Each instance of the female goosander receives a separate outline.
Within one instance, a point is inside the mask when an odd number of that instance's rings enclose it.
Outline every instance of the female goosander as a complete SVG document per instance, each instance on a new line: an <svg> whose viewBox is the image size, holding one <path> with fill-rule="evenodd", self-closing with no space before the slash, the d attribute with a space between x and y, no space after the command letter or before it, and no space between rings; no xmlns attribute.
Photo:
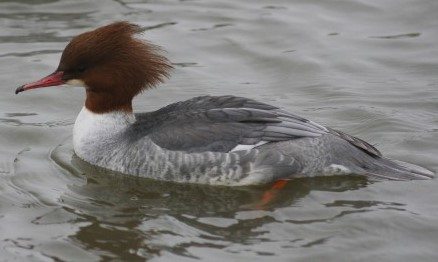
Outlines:
<svg viewBox="0 0 438 262"><path fill-rule="evenodd" d="M160 83L168 76L171 66L168 60L159 54L159 48L135 38L135 34L141 31L139 26L125 22L117 22L74 37L64 50L58 67L54 73L35 82L17 88L16 93L32 89L65 84L82 85L86 91L85 104L75 122L73 132L73 144L76 155L94 165L126 174L170 181L236 186L240 185L261 184L283 179L321 175L344 174L362 175L374 178L397 180L426 179L434 177L434 173L419 166L385 158L375 147L360 139L300 117L274 106L246 98L230 96L203 96L172 104L153 112L133 114L132 99L144 90Z"/></svg>

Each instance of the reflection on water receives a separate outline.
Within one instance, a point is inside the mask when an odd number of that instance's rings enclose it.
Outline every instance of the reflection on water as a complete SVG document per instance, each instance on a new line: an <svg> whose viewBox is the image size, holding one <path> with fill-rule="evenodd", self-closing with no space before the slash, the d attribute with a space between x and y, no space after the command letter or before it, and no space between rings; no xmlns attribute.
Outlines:
<svg viewBox="0 0 438 262"><path fill-rule="evenodd" d="M389 39L393 39L410 38L417 37L421 35L420 33L409 33L405 34L392 35L384 36L370 36L370 38L374 38Z"/></svg>
<svg viewBox="0 0 438 262"><path fill-rule="evenodd" d="M70 188L79 195L85 195L103 204L114 206L121 205L120 209L130 208L126 206L133 202L135 206L152 207L148 214L152 214L157 209L159 213L174 214L184 213L193 216L204 216L213 213L232 217L237 210L256 209L271 210L280 207L291 206L296 201L310 193L312 190L340 192L357 189L368 184L364 178L343 176L333 177L326 177L311 179L300 179L290 180L287 185L278 192L270 202L263 206L258 205L264 194L271 186L238 187L212 186L157 181L138 177L133 177L102 170L98 170L75 156L73 161L76 167L85 172L86 184L79 187Z"/></svg>
<svg viewBox="0 0 438 262"><path fill-rule="evenodd" d="M17 86L53 72L66 43L76 34L116 20L130 20L145 28L144 38L163 47L174 66L171 79L161 87L147 92L134 101L136 110L143 111L153 110L175 101L206 94L218 95L229 94L249 97L283 107L287 110L369 141L390 157L422 165L436 172L438 168L438 94L437 1L287 1L264 1L214 0L208 1L74 0L0 0L0 170L0 261L60 261L141 260L145 258L168 261L190 260L221 261L251 260L298 261L437 261L436 241L438 236L437 179L428 181L370 183L360 178L340 177L290 180L283 189L266 186L234 188L176 184L125 176L94 168L74 157L71 145L71 131L74 120L83 103L83 90L74 88L56 88L32 91L24 95L13 95Z"/></svg>
<svg viewBox="0 0 438 262"><path fill-rule="evenodd" d="M221 249L234 244L250 245L253 241L262 242L271 240L263 238L264 232L256 229L278 221L270 213L279 208L292 206L313 191L325 191L340 192L353 190L366 186L368 182L364 178L342 177L325 177L314 179L297 179L289 181L286 187L278 190L270 202L261 207L260 203L265 193L269 190L270 185L253 187L229 187L183 184L159 181L113 173L94 167L74 156L72 161L76 170L81 170L86 180L84 184L71 186L69 193L62 196L62 202L67 206L66 210L80 216L91 224L81 228L71 237L91 249L102 250L118 253L124 259L134 259L140 249L147 258L152 254L159 254L162 249L178 255L193 257L187 250L191 247L205 247ZM317 220L321 222L327 222L350 213L363 212L362 208L370 208L383 203L360 201L349 201L349 203L333 203L326 206L350 207L354 210L341 212L336 216ZM160 240L156 244L154 240L168 237L185 238L186 234L190 236L188 240L167 243ZM244 217L246 212L253 213L255 217L236 219L236 213ZM315 220L301 221L285 220L290 223L315 223ZM56 150L53 157L57 159ZM66 165L66 163L57 162L61 165Z"/></svg>

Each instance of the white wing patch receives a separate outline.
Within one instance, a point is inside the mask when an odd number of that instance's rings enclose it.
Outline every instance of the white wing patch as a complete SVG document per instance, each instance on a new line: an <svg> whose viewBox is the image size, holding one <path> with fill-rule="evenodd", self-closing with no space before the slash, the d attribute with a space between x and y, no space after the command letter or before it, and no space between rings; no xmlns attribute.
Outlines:
<svg viewBox="0 0 438 262"><path fill-rule="evenodd" d="M234 148L230 150L230 152L239 151L243 151L250 150L254 148L262 145L268 143L268 141L261 141L253 145L240 145L240 144L235 147Z"/></svg>

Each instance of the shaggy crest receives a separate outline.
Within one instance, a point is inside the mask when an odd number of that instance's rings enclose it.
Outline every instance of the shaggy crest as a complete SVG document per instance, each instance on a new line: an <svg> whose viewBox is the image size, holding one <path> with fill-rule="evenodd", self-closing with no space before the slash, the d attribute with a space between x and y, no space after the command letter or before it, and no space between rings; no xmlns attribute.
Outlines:
<svg viewBox="0 0 438 262"><path fill-rule="evenodd" d="M156 46L144 41L135 38L134 35L141 32L141 27L127 22L116 22L109 25L101 27L74 37L64 50L57 71L64 71L64 80L78 79L85 83L87 94L86 107L97 114L113 110L123 110L132 111L131 101L133 97L142 91L163 82L165 78L169 76L169 71L172 67L167 59L158 53L162 51Z"/></svg>

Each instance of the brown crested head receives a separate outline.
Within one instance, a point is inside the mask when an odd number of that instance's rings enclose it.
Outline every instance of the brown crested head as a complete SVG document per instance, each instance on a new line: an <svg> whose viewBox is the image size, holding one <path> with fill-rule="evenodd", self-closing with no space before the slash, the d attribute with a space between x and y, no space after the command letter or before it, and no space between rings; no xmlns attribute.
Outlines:
<svg viewBox="0 0 438 262"><path fill-rule="evenodd" d="M51 75L36 82L25 85L16 90L16 93L29 89L66 83L80 83L85 86L87 95L85 105L90 110L96 113L101 113L118 110L132 111L132 98L142 91L158 84L168 77L171 66L168 60L160 54L160 49L156 46L142 40L135 38L136 34L141 32L141 28L137 25L126 22L116 22L88 32L83 33L73 38L64 50L57 70ZM57 79L53 85L53 78Z"/></svg>

